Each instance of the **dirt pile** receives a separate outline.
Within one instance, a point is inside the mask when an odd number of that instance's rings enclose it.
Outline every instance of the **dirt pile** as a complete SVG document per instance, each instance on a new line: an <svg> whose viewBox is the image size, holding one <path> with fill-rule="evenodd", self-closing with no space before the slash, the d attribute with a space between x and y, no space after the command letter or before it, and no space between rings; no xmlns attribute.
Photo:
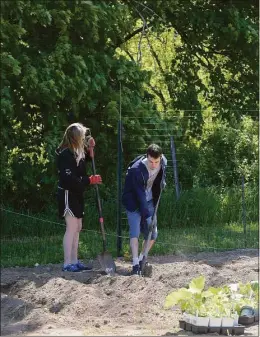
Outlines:
<svg viewBox="0 0 260 337"><path fill-rule="evenodd" d="M203 253L191 255L151 257L150 261L153 265L153 278L144 278L136 276L129 276L131 265L121 260L116 260L117 272L115 276L104 275L100 272L98 262L94 260L94 270L90 272L74 273L62 273L60 265L39 266L34 268L10 268L2 269L1 278L1 335L21 334L34 336L38 335L97 336L141 336L188 335L188 332L180 331L177 321L182 317L179 309L164 310L163 305L167 294L174 289L185 286L194 278L202 274L206 277L206 286L217 286L237 282L245 282L259 279L258 250L238 250L229 252L211 253ZM258 336L258 326L254 325L246 329L246 334L252 336Z"/></svg>

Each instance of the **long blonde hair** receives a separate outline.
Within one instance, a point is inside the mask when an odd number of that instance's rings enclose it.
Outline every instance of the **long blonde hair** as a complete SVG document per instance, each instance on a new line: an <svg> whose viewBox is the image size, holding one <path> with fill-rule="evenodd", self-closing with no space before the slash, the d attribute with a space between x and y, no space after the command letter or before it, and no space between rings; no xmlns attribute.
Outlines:
<svg viewBox="0 0 260 337"><path fill-rule="evenodd" d="M74 152L76 159L78 164L81 159L85 158L85 154L86 146L85 138L91 135L90 129L85 127L83 124L79 123L74 123L70 125L69 125L66 130L63 137L62 141L59 146L61 149L68 148Z"/></svg>

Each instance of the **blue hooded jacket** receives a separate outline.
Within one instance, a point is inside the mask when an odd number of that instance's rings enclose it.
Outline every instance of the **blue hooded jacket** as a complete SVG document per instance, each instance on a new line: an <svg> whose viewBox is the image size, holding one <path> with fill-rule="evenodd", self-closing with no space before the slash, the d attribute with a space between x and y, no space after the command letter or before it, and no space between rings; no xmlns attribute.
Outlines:
<svg viewBox="0 0 260 337"><path fill-rule="evenodd" d="M131 162L126 174L124 189L122 198L122 202L124 206L127 210L131 212L136 211L140 211L141 216L146 219L154 214L149 213L148 205L145 192L149 175L148 171L145 165L142 161L147 157L144 156L140 156ZM153 202L155 207L158 200L161 190L165 187L166 183L165 180L167 160L164 155L162 155L161 164L161 168L153 184L152 188Z"/></svg>

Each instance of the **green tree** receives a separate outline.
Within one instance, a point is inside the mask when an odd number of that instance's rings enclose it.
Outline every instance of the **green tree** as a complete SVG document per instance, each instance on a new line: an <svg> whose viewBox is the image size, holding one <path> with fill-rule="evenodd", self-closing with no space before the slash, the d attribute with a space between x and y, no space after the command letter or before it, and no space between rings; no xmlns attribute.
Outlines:
<svg viewBox="0 0 260 337"><path fill-rule="evenodd" d="M177 141L177 155L180 151L179 168L184 187L190 187L198 182L202 184L223 183L228 185L238 181L238 176L245 172L248 179L257 179L257 170L255 169L256 157L252 155L248 146L244 147L244 152L235 150L239 144L238 135L251 139L249 130L240 120L248 116L248 124L257 125L258 115L258 3L254 1L243 2L239 1L203 1L199 0L181 1L125 1L136 17L136 23L131 34L127 35L121 48L130 59L140 64L143 69L151 71L151 80L146 89L154 95L157 107L167 122L173 124L172 133ZM215 122L219 131L218 135L213 131ZM257 130L255 127L251 129L256 140ZM215 156L221 157L221 164L215 160ZM254 152L257 143L253 142ZM166 130L165 134L171 136ZM224 147L219 142L224 142ZM243 161L243 171L241 166Z"/></svg>
<svg viewBox="0 0 260 337"><path fill-rule="evenodd" d="M173 37L169 36L169 42L172 46L172 52L167 52L172 64L167 66L165 61L160 67L161 54L152 42L150 44L151 52L165 80L172 103L173 108L184 110L186 105L193 109L199 107L197 95L198 91L202 93L207 104L217 110L217 115L228 120L233 116L238 117L246 112L250 115L257 116L258 104L258 2L254 0L245 2L241 1L189 0L190 1L168 0L146 1L146 3L126 0L125 2L132 10L140 27L135 29L133 33L128 35L125 40L137 34L143 33L144 37L154 35L158 38L164 36L159 34L168 30ZM206 86L202 76L207 77ZM164 53L166 48L161 48ZM165 44L165 40L161 45Z"/></svg>
<svg viewBox="0 0 260 337"><path fill-rule="evenodd" d="M205 131L203 139L200 146L199 159L199 163L197 179L202 184L210 185L213 184L217 185L221 184L227 186L232 185L234 182L240 184L242 175L246 179L244 180L257 182L259 172L258 165L258 136L257 138L258 123L252 121L252 119L248 117L244 117L241 121L232 127L225 123L218 122L208 127Z"/></svg>
<svg viewBox="0 0 260 337"><path fill-rule="evenodd" d="M255 179L257 172L256 161L258 94L258 2L254 1L174 0L161 0L141 2L137 0L69 1L62 0L52 1L41 0L37 1L3 0L1 6L1 122L1 189L5 202L17 207L26 207L39 209L53 201L56 181L55 150L68 124L77 120L90 127L97 142L97 167L105 182L101 192L110 198L115 192L117 149L117 125L120 113L124 119L124 157L126 161L130 160L137 150L142 151L150 141L162 139L156 129L163 129L166 141L163 147L169 146L169 136L174 135L182 155L179 166L181 178L187 182L186 187L192 187L195 180L201 183L219 183L232 184L242 172L249 179ZM222 156L225 178L211 179L211 170L218 156ZM149 130L143 127L148 118L152 126ZM219 178L222 171L220 166L216 173ZM222 152L225 147L228 151L223 158ZM254 138L247 137L251 130ZM235 157L230 164L230 155Z"/></svg>
<svg viewBox="0 0 260 337"><path fill-rule="evenodd" d="M70 122L79 121L90 127L97 142L97 167L106 182L115 181L116 144L117 124L119 116L120 82L122 89L121 101L122 111L129 113L136 113L141 109L151 111L151 105L144 100L143 82L149 80L149 76L134 63L121 56L116 55L115 48L120 35L125 35L132 23L132 19L128 14L127 8L117 1L101 1L97 2L85 1L17 1L1 1L1 52L2 60L1 83L2 125L1 134L3 147L2 166L6 170L1 170L2 192L5 196L5 201L20 207L40 208L50 201L50 193L54 197L56 179L55 158L55 149L59 143L65 129Z"/></svg>

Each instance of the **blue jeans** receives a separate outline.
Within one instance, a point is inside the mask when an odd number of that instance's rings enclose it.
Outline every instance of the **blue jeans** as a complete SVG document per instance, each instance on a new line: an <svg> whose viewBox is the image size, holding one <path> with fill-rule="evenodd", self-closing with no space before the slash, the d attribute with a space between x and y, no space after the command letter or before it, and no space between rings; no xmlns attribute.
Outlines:
<svg viewBox="0 0 260 337"><path fill-rule="evenodd" d="M138 211L131 212L126 210L129 226L129 230L130 238L139 238L140 234L140 231L144 236L145 241L148 237L149 231L148 226L146 220L142 218L140 212ZM157 218L155 215L155 223L151 238L151 240L156 240L157 236L158 236L157 227ZM152 200L148 202L148 206L149 212L153 214L154 212L154 207L153 202Z"/></svg>

